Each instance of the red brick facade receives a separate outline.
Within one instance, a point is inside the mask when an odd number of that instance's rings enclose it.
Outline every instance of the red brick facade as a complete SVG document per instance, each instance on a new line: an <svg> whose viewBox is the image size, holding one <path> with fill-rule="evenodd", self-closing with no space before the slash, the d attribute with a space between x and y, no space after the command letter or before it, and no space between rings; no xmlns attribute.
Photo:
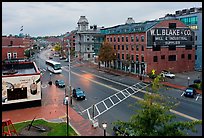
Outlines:
<svg viewBox="0 0 204 138"><path fill-rule="evenodd" d="M3 36L2 39L2 61L6 59L8 59L8 53L12 53L11 54L10 58L25 58L24 53L24 51L32 46L33 46L34 41L29 38L25 38L9 37L11 36L7 37Z"/></svg>
<svg viewBox="0 0 204 138"><path fill-rule="evenodd" d="M195 49L194 45L189 49L187 49L185 45L176 45L174 50L170 49L171 45L161 45L160 50L157 51L153 50L153 45L149 45L150 38L146 38L148 37L147 32L152 29L158 29L165 28L169 29L171 23L175 23L176 24L176 28L175 29L179 28L180 29L184 29L189 28L179 20L164 20L159 22L151 28L143 32L139 32L122 34L108 34L105 36L105 40L110 43L111 43L115 50L118 55L119 53L117 68L120 69L127 71L128 70L121 61L125 61L127 59L126 56L129 53L132 63L130 66L129 71L131 70L131 72L138 74L147 74L151 72L154 68L156 70L156 74L158 74L163 70L168 70L174 72L174 73L188 71L192 71L194 70L195 58ZM175 61L171 61L170 57L174 55ZM126 45L128 46L128 50L126 50ZM123 43L122 41L122 36L124 39ZM136 41L136 37L138 37L138 41ZM136 60L136 56L138 56L138 60ZM120 41L117 41L119 37ZM126 42L126 38L127 36L127 40ZM132 40L131 38L133 38L133 42ZM124 45L124 49L122 49L123 47ZM120 47L120 49L117 48ZM124 58L121 57L124 56ZM180 35L182 34L181 32ZM143 36L143 41L142 39ZM132 58L133 55L133 60ZM153 59L156 58L155 60Z"/></svg>

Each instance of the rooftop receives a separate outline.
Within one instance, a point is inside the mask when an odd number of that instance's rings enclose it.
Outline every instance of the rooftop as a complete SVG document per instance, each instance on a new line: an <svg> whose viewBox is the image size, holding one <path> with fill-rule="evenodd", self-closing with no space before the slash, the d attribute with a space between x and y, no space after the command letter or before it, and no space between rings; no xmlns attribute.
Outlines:
<svg viewBox="0 0 204 138"><path fill-rule="evenodd" d="M34 74L38 72L38 70L34 62L21 62L17 63L7 63L2 65L2 76L14 76L29 74Z"/></svg>

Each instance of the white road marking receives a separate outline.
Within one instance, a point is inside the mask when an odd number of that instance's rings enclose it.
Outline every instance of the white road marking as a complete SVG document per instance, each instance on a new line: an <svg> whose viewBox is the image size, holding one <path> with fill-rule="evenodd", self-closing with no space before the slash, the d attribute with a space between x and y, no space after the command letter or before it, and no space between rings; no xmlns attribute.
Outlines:
<svg viewBox="0 0 204 138"><path fill-rule="evenodd" d="M179 112L171 109L170 112L174 113L183 117L187 118L191 120L199 120L195 118L187 115ZM117 89L109 86L96 81L86 78L84 78L95 83L106 87L119 92L120 90ZM130 96L132 97L139 100L143 100L145 99L132 95ZM72 71L71 73L78 76L83 77L81 75L76 73ZM68 70L66 69L62 69L66 71ZM111 80L110 80L111 82L115 82ZM103 113L102 111L101 115ZM109 82L109 79L107 79L108 80ZM125 85L124 83L123 86ZM101 78L103 78L102 76ZM127 84L126 86L128 86Z"/></svg>
<svg viewBox="0 0 204 138"><path fill-rule="evenodd" d="M181 95L181 98L183 96L185 92L184 91Z"/></svg>

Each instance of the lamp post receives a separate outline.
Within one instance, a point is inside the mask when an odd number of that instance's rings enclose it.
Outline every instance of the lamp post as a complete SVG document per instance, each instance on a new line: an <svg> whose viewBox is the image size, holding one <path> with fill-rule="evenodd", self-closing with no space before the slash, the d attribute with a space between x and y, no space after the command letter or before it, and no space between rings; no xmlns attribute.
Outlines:
<svg viewBox="0 0 204 138"><path fill-rule="evenodd" d="M106 132L107 124L105 121L103 124L102 122L102 126L104 130L104 136L106 136Z"/></svg>
<svg viewBox="0 0 204 138"><path fill-rule="evenodd" d="M64 103L66 106L66 111L67 125L67 137L68 135L69 130L68 132L69 128L68 130L69 127L69 123L68 110L68 104L69 104L68 100L69 102L68 98L68 94L66 94L64 99ZM66 89L65 87L65 91L66 93Z"/></svg>
<svg viewBox="0 0 204 138"><path fill-rule="evenodd" d="M52 85L51 77L52 73L50 73L50 79L49 84Z"/></svg>
<svg viewBox="0 0 204 138"><path fill-rule="evenodd" d="M188 77L188 87L189 85L190 77Z"/></svg>

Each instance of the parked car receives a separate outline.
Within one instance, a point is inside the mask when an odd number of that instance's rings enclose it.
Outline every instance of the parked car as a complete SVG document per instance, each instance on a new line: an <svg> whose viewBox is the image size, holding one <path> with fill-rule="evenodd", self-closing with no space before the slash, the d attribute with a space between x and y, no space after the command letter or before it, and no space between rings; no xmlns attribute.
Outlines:
<svg viewBox="0 0 204 138"><path fill-rule="evenodd" d="M66 57L65 62L69 62L69 59L67 58Z"/></svg>
<svg viewBox="0 0 204 138"><path fill-rule="evenodd" d="M66 59L66 57L60 57L60 60L62 60Z"/></svg>
<svg viewBox="0 0 204 138"><path fill-rule="evenodd" d="M200 79L196 79L195 81L194 79L194 83L201 83L201 80Z"/></svg>
<svg viewBox="0 0 204 138"><path fill-rule="evenodd" d="M61 88L65 87L65 83L64 80L57 80L56 79L55 84L57 87L61 87Z"/></svg>
<svg viewBox="0 0 204 138"><path fill-rule="evenodd" d="M164 70L160 73L163 75L165 76L163 77L167 77L173 79L175 78L175 74L173 74L173 73L169 71Z"/></svg>
<svg viewBox="0 0 204 138"><path fill-rule="evenodd" d="M83 101L86 97L84 91L79 88L75 88L77 89L73 89L73 97L77 99L77 100L82 99Z"/></svg>
<svg viewBox="0 0 204 138"><path fill-rule="evenodd" d="M190 87L186 88L186 89L184 93L185 98L186 97L190 97L195 98L193 97L197 94L195 89L191 87Z"/></svg>
<svg viewBox="0 0 204 138"><path fill-rule="evenodd" d="M54 58L50 56L49 59L53 59Z"/></svg>

